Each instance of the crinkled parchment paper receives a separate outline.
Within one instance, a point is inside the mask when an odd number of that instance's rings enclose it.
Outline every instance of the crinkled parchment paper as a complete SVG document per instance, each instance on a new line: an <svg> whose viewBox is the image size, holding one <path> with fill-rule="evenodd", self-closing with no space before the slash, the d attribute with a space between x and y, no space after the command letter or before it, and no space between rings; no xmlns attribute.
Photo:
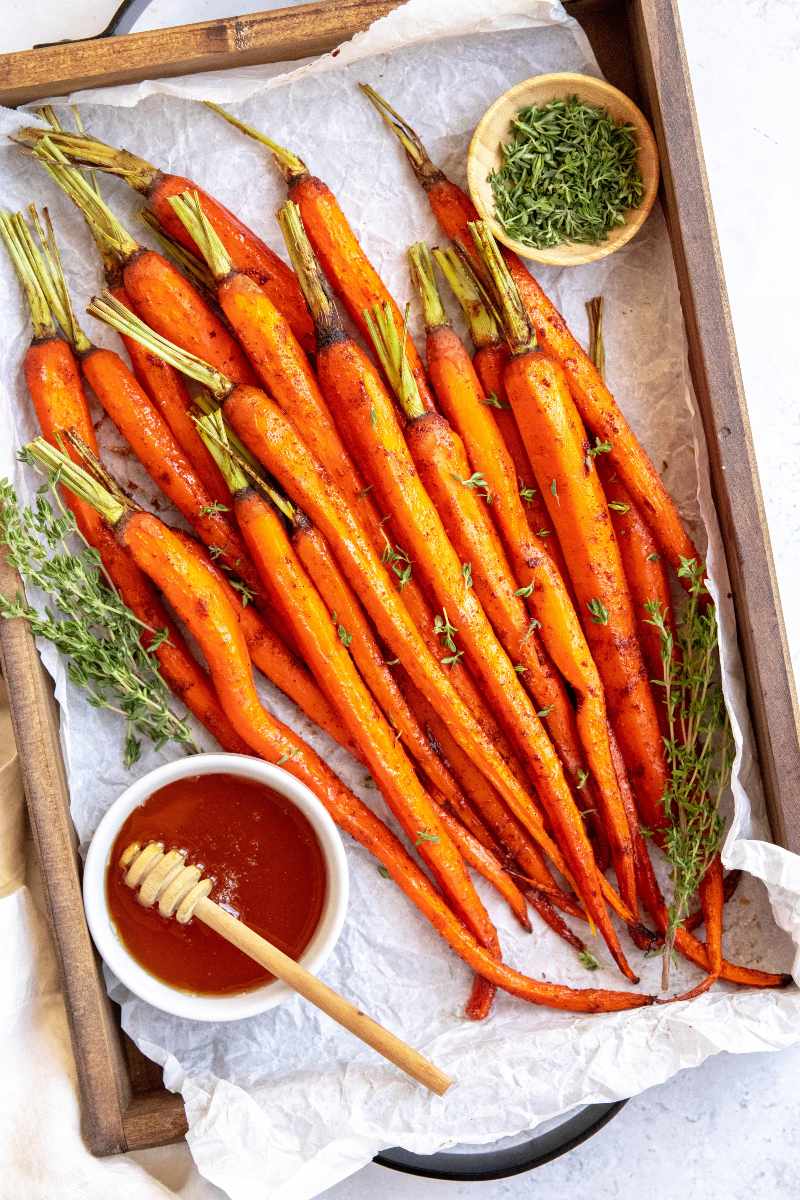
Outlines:
<svg viewBox="0 0 800 1200"><path fill-rule="evenodd" d="M191 1148L201 1172L234 1197L311 1197L394 1143L422 1153L461 1141L479 1143L518 1133L580 1104L630 1096L721 1050L744 1052L788 1046L800 1038L800 1002L796 990L765 994L719 987L693 1003L586 1018L539 1009L500 994L490 1021L475 1026L462 1018L470 975L358 846L348 844L353 894L345 930L324 977L454 1075L458 1083L444 1099L433 1099L299 1000L259 1018L223 1026L185 1023L142 1004L110 978L111 994L122 1003L124 1026L146 1053L164 1065L166 1082L186 1098ZM163 167L194 176L281 250L274 214L283 189L265 154L194 101L211 95L304 156L339 196L371 257L399 301L410 297L402 249L411 241L440 235L399 151L354 86L361 78L373 83L416 125L435 159L461 181L469 133L488 104L506 87L532 74L556 70L596 71L586 40L557 4L524 0L412 0L338 53L293 69L261 68L106 90L81 99L86 121L99 136L137 151ZM635 242L598 266L540 273L541 280L580 337L586 334L584 300L601 292L606 298L609 381L701 542L707 541L715 593L722 597L724 683L738 733L733 818L724 853L726 864L750 873L728 909L727 953L748 963L786 969L800 938L800 860L769 844L752 756L723 557L710 498L702 434L693 412L679 299L663 217L657 208ZM131 779L121 765L121 730L114 720L88 706L47 647L44 658L56 680L76 825L84 844L107 806ZM36 167L15 150L3 145L1 199L5 206L20 206L33 196L51 205L62 240L67 271L81 302L98 286L95 258L79 219ZM22 496L36 483L12 461L14 448L34 431L19 369L29 331L10 268L3 258L2 374L3 437L1 470L16 477ZM620 986L601 948L602 969L590 978L568 949L536 920L533 935L523 935L504 908L486 894L509 962L534 975L571 984ZM381 799L352 761L317 732L308 737L361 796L384 813ZM100 434L120 477L148 495L147 485L106 420ZM121 184L107 183L111 204L134 229L137 200ZM277 712L306 733L309 727L283 698L267 693ZM643 985L657 989L658 962L642 962ZM145 754L136 775L175 751ZM692 968L677 966L676 988L698 977ZM3 112L3 132L15 127L20 117ZM98 341L114 342L104 329L91 328Z"/></svg>

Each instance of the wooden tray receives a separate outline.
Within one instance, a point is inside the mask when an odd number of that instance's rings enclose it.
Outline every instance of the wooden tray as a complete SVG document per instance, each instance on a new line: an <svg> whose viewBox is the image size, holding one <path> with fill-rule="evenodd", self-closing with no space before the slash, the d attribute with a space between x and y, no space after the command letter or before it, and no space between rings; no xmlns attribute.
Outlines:
<svg viewBox="0 0 800 1200"><path fill-rule="evenodd" d="M641 103L654 124L663 168L663 199L675 258L690 347L691 370L708 442L713 488L724 540L762 776L775 839L800 853L800 802L795 798L800 771L797 709L773 566L677 14L674 0L578 0L568 6L584 27L607 77ZM82 1099L84 1136L95 1155L142 1148L180 1139L186 1127L181 1099L164 1091L159 1071L120 1034L114 1006L108 1001L83 916L77 859L51 685L24 622L0 622L0 651L9 688L31 822L39 853L70 1019ZM16 104L89 86L303 57L326 51L394 8L392 0L332 0L290 9L148 33L0 56L0 104ZM12 592L17 585L12 573L3 566L0 586Z"/></svg>

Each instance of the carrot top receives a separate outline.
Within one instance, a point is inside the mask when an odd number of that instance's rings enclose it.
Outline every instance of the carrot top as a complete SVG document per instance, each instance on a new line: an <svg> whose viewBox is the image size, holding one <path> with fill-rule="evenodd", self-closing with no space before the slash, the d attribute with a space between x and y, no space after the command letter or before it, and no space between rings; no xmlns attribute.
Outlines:
<svg viewBox="0 0 800 1200"><path fill-rule="evenodd" d="M278 166L288 183L309 174L307 166L297 155L274 141L254 127L234 116L216 103L209 101L203 101L206 107L219 115L226 121L252 139L265 146L272 154Z"/></svg>
<svg viewBox="0 0 800 1200"><path fill-rule="evenodd" d="M288 200L278 209L277 218L282 231L288 252L316 328L318 339L324 342L343 336L343 325L330 289L306 233L299 207L292 200Z"/></svg>
<svg viewBox="0 0 800 1200"><path fill-rule="evenodd" d="M203 210L197 191L187 191L175 196L168 197L168 202L197 246L206 262L214 280L220 281L228 276L233 268L232 260L225 247Z"/></svg>
<svg viewBox="0 0 800 1200"><path fill-rule="evenodd" d="M469 227L478 256L484 268L484 277L482 281L490 296L502 324L506 339L513 353L523 353L536 348L536 338L526 312L516 284L513 280L495 239L487 224L481 220L470 222Z"/></svg>
<svg viewBox="0 0 800 1200"><path fill-rule="evenodd" d="M377 305L371 311L365 310L364 315L373 345L383 370L408 419L412 420L422 417L426 411L421 398L416 380L411 370L406 351L406 323L404 323L402 338L397 329L391 307L388 303Z"/></svg>
<svg viewBox="0 0 800 1200"><path fill-rule="evenodd" d="M432 252L435 260L451 289L461 308L468 325L471 339L476 349L495 345L501 340L502 335L489 300L469 264L454 245L444 248L435 247Z"/></svg>

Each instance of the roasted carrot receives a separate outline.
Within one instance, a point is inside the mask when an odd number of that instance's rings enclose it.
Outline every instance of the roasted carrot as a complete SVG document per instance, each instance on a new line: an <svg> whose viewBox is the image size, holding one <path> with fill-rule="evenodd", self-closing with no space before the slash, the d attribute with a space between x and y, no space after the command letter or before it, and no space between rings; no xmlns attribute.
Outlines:
<svg viewBox="0 0 800 1200"><path fill-rule="evenodd" d="M70 162L84 166L92 166L122 179L147 199L159 223L167 234L194 252L196 248L169 206L169 198L189 190L199 192L203 208L234 259L236 266L254 278L286 316L299 339L312 351L314 344L313 332L305 304L292 271L274 251L228 209L188 178L165 173L143 159L125 150L117 149L91 137L55 132L47 134L40 128L31 127L19 130L14 139L25 145L36 146L47 136Z"/></svg>
<svg viewBox="0 0 800 1200"><path fill-rule="evenodd" d="M630 972L604 904L592 851L557 757L509 659L499 642L473 590L465 588L462 567L434 508L417 475L389 395L372 363L342 328L332 300L323 290L321 273L304 234L297 207L288 201L279 214L292 258L318 329L317 366L322 390L361 446L361 460L370 471L372 484L395 517L405 541L442 607L439 629L448 653L442 659L445 666L462 655L452 636L459 629L473 666L531 774L573 874L580 879L580 894L623 972ZM515 791L516 815L534 833L530 800L521 805ZM416 399L407 411L415 419L437 419ZM385 323L400 349L402 341L389 317ZM409 369L403 372L413 395L417 387ZM448 613L458 625L451 624Z"/></svg>
<svg viewBox="0 0 800 1200"><path fill-rule="evenodd" d="M545 649L574 689L578 700L577 725L564 696L534 693L537 703L549 709L548 728L575 787L589 788L584 808L595 809L595 789L621 893L632 912L636 911L636 890L630 834L608 745L607 720L603 690L564 581L555 566L532 537L515 480L511 460L462 342L451 328L439 298L428 249L421 244L412 250L413 273L423 302L429 368L438 400L455 428L462 434L472 468L484 482L494 519L514 563L518 595L526 596L533 616L529 623L520 599L515 614L516 634L515 657L532 645L535 649L539 630ZM443 471L443 486L453 490L453 474L468 479L470 471L463 463L460 470ZM491 583L499 577L496 565L488 572ZM591 780L584 766L584 754L592 772Z"/></svg>
<svg viewBox="0 0 800 1200"><path fill-rule="evenodd" d="M286 182L288 198L299 206L308 237L327 276L355 324L367 336L363 313L377 304L389 306L398 333L402 333L405 323L402 313L367 256L337 199L325 182L310 173L305 163L293 153L214 103L206 102L207 106L235 127L267 148ZM407 336L406 341L410 366L418 385L423 404L432 409L433 404L422 361L411 339Z"/></svg>
<svg viewBox="0 0 800 1200"><path fill-rule="evenodd" d="M31 456L50 470L60 470L62 482L98 508L137 561L187 621L188 627L202 648L223 703L241 734L257 754L272 762L281 760L289 771L313 789L339 825L377 856L400 887L450 945L476 971L505 990L529 1001L575 1011L612 1011L652 1004L652 997L597 989L574 989L530 979L492 957L457 918L383 823L360 802L298 736L271 716L260 703L254 684L246 645L229 600L206 569L202 559L193 556L186 540L176 536L153 513L127 508L41 438L29 447Z"/></svg>
<svg viewBox="0 0 800 1200"><path fill-rule="evenodd" d="M270 397L258 389L236 384L159 337L110 298L93 300L89 311L113 327L130 334L180 370L203 383L224 403L224 412L248 448L309 515L328 541L352 587L358 592L379 634L432 701L454 715L454 733L502 794L525 811L532 834L560 870L569 873L562 856L544 828L538 810L506 762L448 680L439 663L432 656L391 582L388 574L346 500L332 482L330 475L308 452L291 423Z"/></svg>
<svg viewBox="0 0 800 1200"><path fill-rule="evenodd" d="M255 377L244 353L224 323L193 284L161 253L141 246L126 230L82 174L69 166L59 148L47 138L42 140L34 152L53 179L78 207L89 225L95 238L119 264L124 287L136 313L163 335L172 339L187 351L199 355L237 381L253 383ZM54 133L53 137L70 137Z"/></svg>
<svg viewBox="0 0 800 1200"><path fill-rule="evenodd" d="M236 515L268 596L285 598L297 641L314 674L343 719L389 806L437 879L442 890L481 943L499 955L498 937L473 887L458 851L442 825L438 812L420 784L411 763L382 712L359 675L347 648L353 635L334 620L297 557L277 510L248 480L228 450L223 423L206 417L203 423L210 434L214 429L220 441L207 441L231 492Z"/></svg>
<svg viewBox="0 0 800 1200"><path fill-rule="evenodd" d="M595 463L596 456L607 451L604 443L589 443L560 367L535 348L535 340L517 292L489 230L482 222L474 222L472 229L490 277L512 352L505 376L507 393L553 523L565 553L586 636L604 688L611 717L643 820L653 829L663 825L665 818L661 801L667 784L667 768L654 700L638 642L628 586Z"/></svg>
<svg viewBox="0 0 800 1200"><path fill-rule="evenodd" d="M544 502L536 485L532 467L505 393L504 373L510 354L497 321L490 309L472 271L453 247L434 249L433 254L464 314L474 346L473 365L483 393L483 403L492 409L492 415L501 434L515 471L517 487L531 532L552 559L562 576L566 579L566 568L556 535L552 529Z"/></svg>
<svg viewBox="0 0 800 1200"><path fill-rule="evenodd" d="M127 606L143 624L142 642L147 646L157 631L166 630L167 636L155 650L160 672L170 689L228 752L247 753L248 749L223 712L209 677L192 655L187 644L150 583L91 506L72 493L64 492L65 500L73 512L81 535L100 555L105 572ZM69 343L57 335L46 294L42 290L31 261L36 251L21 215L0 214L0 230L22 284L30 307L34 336L23 362L26 381L40 428L46 439L55 446L69 433L75 433L97 453L95 433L77 362Z"/></svg>
<svg viewBox="0 0 800 1200"><path fill-rule="evenodd" d="M658 473L587 354L568 329L566 322L518 257L504 247L503 255L543 350L561 365L574 401L588 430L600 442L612 443L611 460L650 527L664 557L677 571L683 559L703 560L684 527L676 506ZM459 244L474 262L478 261L468 225L479 217L469 197L433 164L416 133L374 89L362 84L361 88L402 145L444 234Z"/></svg>

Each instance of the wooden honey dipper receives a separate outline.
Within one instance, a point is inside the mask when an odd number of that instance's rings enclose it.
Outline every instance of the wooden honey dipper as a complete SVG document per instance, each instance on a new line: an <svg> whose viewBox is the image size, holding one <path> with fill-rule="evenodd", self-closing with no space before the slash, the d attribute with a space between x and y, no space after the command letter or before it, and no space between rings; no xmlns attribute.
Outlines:
<svg viewBox="0 0 800 1200"><path fill-rule="evenodd" d="M204 877L197 866L187 864L184 853L175 849L165 852L163 843L152 841L143 846L139 842L130 843L118 861L125 871L124 882L136 891L139 902L148 908L157 903L160 914L186 925L194 917L213 930L405 1072L437 1095L443 1095L454 1081L417 1051L380 1025L264 938L210 899L213 881Z"/></svg>

